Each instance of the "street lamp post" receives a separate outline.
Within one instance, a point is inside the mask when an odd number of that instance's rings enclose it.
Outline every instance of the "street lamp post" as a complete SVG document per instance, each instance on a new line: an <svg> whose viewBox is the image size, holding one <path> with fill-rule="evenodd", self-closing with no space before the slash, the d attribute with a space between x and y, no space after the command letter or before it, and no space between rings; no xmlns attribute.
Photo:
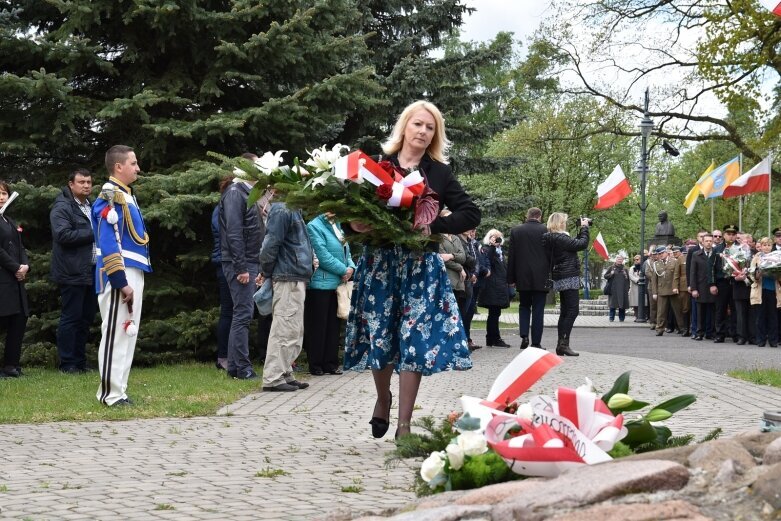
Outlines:
<svg viewBox="0 0 781 521"><path fill-rule="evenodd" d="M640 236L640 243L641 267L646 259L643 253L645 249L645 215L647 207L646 198L646 187L648 167L648 138L650 137L654 124L648 115L649 101L649 91L647 87L645 93L644 114L639 126L641 134L641 164L640 168L641 174L641 202L640 207L641 213ZM638 322L646 322L650 319L646 315L646 307L645 303L647 282L645 276L645 270L641 269L638 282Z"/></svg>

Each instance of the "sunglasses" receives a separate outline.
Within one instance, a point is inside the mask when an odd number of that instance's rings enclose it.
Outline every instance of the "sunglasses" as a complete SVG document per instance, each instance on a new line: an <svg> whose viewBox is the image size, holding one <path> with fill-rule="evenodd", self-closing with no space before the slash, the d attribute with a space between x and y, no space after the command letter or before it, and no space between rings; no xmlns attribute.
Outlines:
<svg viewBox="0 0 781 521"><path fill-rule="evenodd" d="M722 238L722 235L713 235L713 236L714 239L718 238Z"/></svg>

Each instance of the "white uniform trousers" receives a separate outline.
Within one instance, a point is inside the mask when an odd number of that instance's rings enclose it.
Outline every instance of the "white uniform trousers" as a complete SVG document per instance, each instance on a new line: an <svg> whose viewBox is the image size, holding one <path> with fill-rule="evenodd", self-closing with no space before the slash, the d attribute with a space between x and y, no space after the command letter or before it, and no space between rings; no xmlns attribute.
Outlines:
<svg viewBox="0 0 781 521"><path fill-rule="evenodd" d="M125 325L132 320L136 327L140 327L140 322L144 284L144 272L135 268L126 268L125 272L128 284L133 290L133 314L128 313L128 305L122 303L122 290L114 289L109 282L98 296L98 300L102 321L102 335L98 356L98 364L101 381L96 397L100 402L109 406L122 399L127 399L126 391L136 343L138 336L128 336Z"/></svg>

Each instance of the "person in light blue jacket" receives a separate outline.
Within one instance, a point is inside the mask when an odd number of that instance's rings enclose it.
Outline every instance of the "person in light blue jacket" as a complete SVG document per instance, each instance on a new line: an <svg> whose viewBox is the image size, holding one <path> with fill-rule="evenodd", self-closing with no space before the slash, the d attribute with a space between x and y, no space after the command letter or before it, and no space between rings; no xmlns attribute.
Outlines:
<svg viewBox="0 0 781 521"><path fill-rule="evenodd" d="M307 230L318 265L308 284L304 309L304 322L305 326L304 347L308 357L310 374L317 376L328 374L342 374L338 358L338 345L341 325L337 315L337 303L336 288L341 284L349 281L353 274L355 267L340 224L334 220L333 214L326 213L315 218L307 224Z"/></svg>

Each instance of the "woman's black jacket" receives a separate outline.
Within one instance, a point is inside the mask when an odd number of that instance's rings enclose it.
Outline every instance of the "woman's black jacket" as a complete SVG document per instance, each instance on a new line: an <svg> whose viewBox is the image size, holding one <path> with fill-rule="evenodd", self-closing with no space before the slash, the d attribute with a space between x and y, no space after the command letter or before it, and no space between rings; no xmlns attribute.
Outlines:
<svg viewBox="0 0 781 521"><path fill-rule="evenodd" d="M585 250L589 244L589 228L585 225L574 238L564 233L548 232L542 235L543 246L547 252L552 253L552 279L559 280L575 276L580 277L580 264L577 252Z"/></svg>

